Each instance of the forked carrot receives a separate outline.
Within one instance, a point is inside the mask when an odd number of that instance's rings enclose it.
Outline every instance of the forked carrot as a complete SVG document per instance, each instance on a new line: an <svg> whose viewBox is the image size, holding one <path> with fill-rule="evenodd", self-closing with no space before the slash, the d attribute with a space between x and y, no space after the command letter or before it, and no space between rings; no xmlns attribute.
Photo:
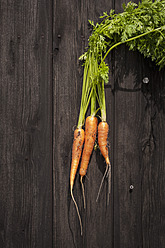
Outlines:
<svg viewBox="0 0 165 248"><path fill-rule="evenodd" d="M98 201L98 200L100 193L102 185L106 175L107 175L109 180L108 199L108 203L109 201L110 186L111 182L111 166L109 158L108 150L107 137L108 139L109 126L107 122L105 121L103 121L99 123L98 128L98 142L100 150L102 154L105 159L106 163L106 169L101 182L98 193L96 201Z"/></svg>
<svg viewBox="0 0 165 248"><path fill-rule="evenodd" d="M72 159L70 175L70 190L72 199L75 205L79 220L80 224L81 232L81 236L82 234L82 223L78 207L73 195L73 188L75 177L79 163L81 155L83 145L84 141L84 130L81 128L77 128L74 132L74 139L72 149Z"/></svg>
<svg viewBox="0 0 165 248"><path fill-rule="evenodd" d="M92 116L88 116L86 119L85 126L85 140L83 152L81 162L80 169L79 173L81 177L80 179L82 187L83 196L84 202L84 209L85 207L85 199L84 188L82 180L83 178L86 174L90 158L91 154L93 150L94 144L96 139L97 129L97 124L98 122L97 117Z"/></svg>

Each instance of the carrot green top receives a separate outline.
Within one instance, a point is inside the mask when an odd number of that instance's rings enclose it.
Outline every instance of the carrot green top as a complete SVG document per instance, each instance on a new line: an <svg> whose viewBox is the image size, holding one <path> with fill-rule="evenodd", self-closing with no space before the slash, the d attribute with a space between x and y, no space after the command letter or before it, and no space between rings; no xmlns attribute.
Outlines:
<svg viewBox="0 0 165 248"><path fill-rule="evenodd" d="M84 60L84 71L82 97L78 126L82 126L84 121L85 116L93 90L96 94L97 98L100 107L102 120L106 120L106 113L104 87L104 83L108 83L109 79L109 67L105 60L108 54L116 47L124 43L129 46L129 49L134 51L137 50L145 56L143 57L148 57L158 65L160 69L165 66L165 0L155 0L154 2L151 0L143 0L137 4L130 1L127 5L123 4L123 12L116 14L114 10L111 10L109 14L105 11L101 17L102 21L99 23L94 24L93 21L89 21L93 29L93 31L90 37L87 50L80 58L80 60ZM93 86L97 84L97 93Z"/></svg>

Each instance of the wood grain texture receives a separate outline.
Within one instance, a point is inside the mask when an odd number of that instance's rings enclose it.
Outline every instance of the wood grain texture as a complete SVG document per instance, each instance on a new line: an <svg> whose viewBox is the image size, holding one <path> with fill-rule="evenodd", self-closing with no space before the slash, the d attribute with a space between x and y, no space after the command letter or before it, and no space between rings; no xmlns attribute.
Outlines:
<svg viewBox="0 0 165 248"><path fill-rule="evenodd" d="M82 218L83 226L83 237L80 236L80 228L76 211L69 192L69 178L71 158L71 152L73 136L73 130L77 125L81 94L82 78L82 69L78 61L79 56L83 53L89 36L88 23L88 19L95 20L106 10L111 8L109 1L104 1L104 5L99 1L71 1L69 2L56 0L54 7L54 79L54 124L54 171L54 247L108 247L111 243L112 236L111 229L112 222L110 217L112 206L106 207L106 203L105 192L98 205L96 205L96 198L99 185L105 165L102 159L98 160L94 151L88 171L88 176L89 180L85 179L85 194L87 201L87 208L85 212L83 208L82 194L79 179L79 175L77 175L74 187L74 194L78 204ZM99 167L101 167L101 172Z"/></svg>
<svg viewBox="0 0 165 248"><path fill-rule="evenodd" d="M141 214L141 167L139 153L140 146L139 143L140 129L141 125L143 104L141 90L140 68L139 66L140 56L137 54L129 52L124 45L117 50L115 58L116 63L115 68L115 86L114 90L115 104L115 114L114 119L115 125L114 160L115 162L114 167L114 247L141 247L141 220L139 217Z"/></svg>
<svg viewBox="0 0 165 248"><path fill-rule="evenodd" d="M164 79L164 71L160 72L149 60L145 60L137 53L129 52L126 46L121 46L115 53L115 71L114 94L115 99L114 114L115 129L114 148L114 226L114 247L138 247L150 247L154 248L164 246L164 239L162 235L164 224L162 220L165 211L164 204L165 204L163 195L164 193L161 188L162 183L165 177L164 168L164 139L161 133L164 132L164 99L163 94L165 88ZM117 11L121 11L121 1L115 1L115 7ZM149 77L149 84L143 84L143 77ZM130 191L130 185L134 187Z"/></svg>
<svg viewBox="0 0 165 248"><path fill-rule="evenodd" d="M52 42L51 26L52 22L51 15L51 2L42 1L18 1L14 0L6 1L2 0L0 4L1 21L0 28L0 72L0 81L1 85L0 90L0 163L0 247L6 248L27 247L51 247L52 243L52 174L52 166L51 151L52 147L51 126L52 119L51 106L52 102L51 95L52 73L51 66L52 56L51 52Z"/></svg>
<svg viewBox="0 0 165 248"><path fill-rule="evenodd" d="M142 243L143 247L163 247L165 243L164 230L165 225L164 218L165 208L164 195L164 191L162 187L165 181L165 159L164 155L165 145L164 133L165 125L164 126L165 102L164 94L165 88L165 71L159 71L153 64L149 62L150 63L143 63L143 74L144 70L149 79L148 85L143 85L143 94L145 101L145 112L143 116L141 138L141 160L142 168L141 166L142 174L141 180L142 188L142 211L141 215L142 225Z"/></svg>
<svg viewBox="0 0 165 248"><path fill-rule="evenodd" d="M140 64L141 60L138 54L136 53L129 52L126 46L120 46L115 53L115 71L114 94L115 101L114 112L114 117L115 135L113 146L114 144L114 247L116 248L121 247L134 248L142 247L141 234L141 179L141 167L139 155L139 139L143 105L141 90L141 80L142 82ZM121 11L122 2L118 1L115 1L115 8L117 12Z"/></svg>
<svg viewBox="0 0 165 248"><path fill-rule="evenodd" d="M69 248L103 248L165 248L165 193L164 189L165 179L165 84L165 71L160 71L148 60L144 59L137 52L129 52L127 47L123 45L111 53L107 60L110 66L109 84L105 86L107 109L107 120L110 125L109 141L110 147L110 157L112 165L112 182L110 204L107 206L107 181L104 182L99 200L96 205L96 198L98 190L105 168L105 162L99 150L93 152L87 174L84 183L87 208L83 210L83 201L78 173L74 187L74 195L78 203L83 225L83 236L80 236L80 227L75 207L71 199L69 188L69 179L73 133L78 120L81 92L83 69L78 59L87 46L90 33L88 19L98 21L102 12L115 8L117 12L121 12L123 1L95 0L47 1L31 0L27 1L23 0L0 0L0 133L0 248ZM142 83L144 76L149 78L149 84Z"/></svg>

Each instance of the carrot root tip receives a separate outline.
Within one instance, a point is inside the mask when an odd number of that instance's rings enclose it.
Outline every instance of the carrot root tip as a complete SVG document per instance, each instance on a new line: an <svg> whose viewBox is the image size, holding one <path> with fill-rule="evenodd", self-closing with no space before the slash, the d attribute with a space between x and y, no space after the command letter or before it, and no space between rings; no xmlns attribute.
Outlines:
<svg viewBox="0 0 165 248"><path fill-rule="evenodd" d="M109 205L110 200L111 186L111 168L109 165L109 170L107 175L108 179L108 192L107 201L107 205Z"/></svg>
<svg viewBox="0 0 165 248"><path fill-rule="evenodd" d="M98 194L96 199L96 203L98 201L100 194L101 190L104 180L107 175L108 171L110 167L109 164L107 164L106 169L102 178L99 189Z"/></svg>
<svg viewBox="0 0 165 248"><path fill-rule="evenodd" d="M72 199L76 208L77 213L79 220L80 225L81 237L83 233L82 230L82 224L81 217L79 211L78 206L75 199L73 195L73 191L72 186L70 190Z"/></svg>
<svg viewBox="0 0 165 248"><path fill-rule="evenodd" d="M83 178L83 176L81 176L80 180L82 188L83 200L84 206L84 210L86 207L85 194L84 185L82 180Z"/></svg>

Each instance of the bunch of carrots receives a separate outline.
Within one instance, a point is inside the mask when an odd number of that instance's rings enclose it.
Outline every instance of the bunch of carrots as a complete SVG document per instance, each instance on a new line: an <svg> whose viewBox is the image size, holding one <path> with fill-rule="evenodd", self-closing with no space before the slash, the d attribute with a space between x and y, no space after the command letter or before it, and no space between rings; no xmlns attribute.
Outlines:
<svg viewBox="0 0 165 248"><path fill-rule="evenodd" d="M106 175L109 179L108 181L110 185L111 177L111 169L109 157L108 152L108 147L107 142L109 127L108 123L106 121L106 107L105 102L104 81L95 76L98 69L98 65L97 60L93 53L89 53L88 58L85 62L84 69L84 73L83 82L81 103L79 117L77 127L74 133L74 137L72 149L72 158L70 174L70 190L71 196L75 205L79 219L81 231L82 236L82 223L79 211L77 204L73 195L73 190L74 182L78 167L81 159L80 169L79 171L80 177L80 181L82 186L82 190L84 205L84 209L86 206L84 188L83 182L83 178L86 174L92 152L94 148L97 132L98 134L98 142L99 148L106 162L106 169L103 177L101 182L96 201L98 200L101 189L105 177ZM86 113L90 104L91 115L85 119ZM101 117L100 115L101 121L98 125L98 118L95 116L100 109ZM96 110L96 102L98 102L99 107ZM85 131L83 128L85 121ZM109 194L110 192L110 187L109 185Z"/></svg>
<svg viewBox="0 0 165 248"><path fill-rule="evenodd" d="M97 132L98 134L98 142L99 148L106 162L106 168L101 182L96 200L98 200L102 185L106 176L108 179L108 203L109 199L111 180L111 166L108 153L107 138L108 136L109 126L106 120L106 110L104 86L109 80L108 74L109 68L105 61L106 58L111 51L118 46L125 43L129 46L130 50L138 50L146 57L151 58L162 69L165 65L165 51L164 47L165 33L165 23L164 19L165 13L165 0L141 0L138 4L130 2L126 5L123 5L123 12L117 14L111 9L109 16L106 11L102 17L103 21L99 24L94 25L94 23L89 21L93 28L92 34L89 38L88 50L79 58L84 61L84 69L81 104L77 127L74 133L74 138L72 150L72 159L70 175L70 191L78 214L82 235L82 223L77 204L73 195L73 189L75 177L81 159L80 169L79 171L85 209L85 198L83 182L83 177L86 175L89 162L95 143ZM91 114L86 119L86 115L89 105L91 106ZM99 124L96 115L99 110L101 122ZM85 123L85 132L83 127ZM97 104L98 103L98 109L96 109Z"/></svg>

